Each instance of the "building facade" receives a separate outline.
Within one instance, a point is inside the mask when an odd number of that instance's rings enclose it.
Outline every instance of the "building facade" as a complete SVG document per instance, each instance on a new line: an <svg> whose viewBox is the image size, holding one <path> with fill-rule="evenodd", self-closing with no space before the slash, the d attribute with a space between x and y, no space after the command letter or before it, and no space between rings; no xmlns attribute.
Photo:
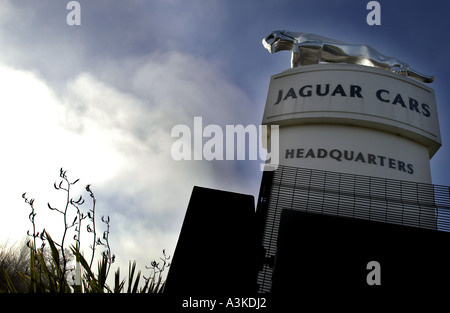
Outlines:
<svg viewBox="0 0 450 313"><path fill-rule="evenodd" d="M433 89L414 80L382 69L352 64L318 64L289 69L271 78L263 119L264 125L279 125L279 167L273 172L264 172L256 214L260 221L258 233L262 248L258 279L259 292L271 292L279 245L278 239L282 212L286 210L339 217L356 221L369 221L405 227L409 229L450 230L448 211L450 207L449 187L431 185L430 160L441 145L437 108ZM298 242L315 239L297 238Z"/></svg>

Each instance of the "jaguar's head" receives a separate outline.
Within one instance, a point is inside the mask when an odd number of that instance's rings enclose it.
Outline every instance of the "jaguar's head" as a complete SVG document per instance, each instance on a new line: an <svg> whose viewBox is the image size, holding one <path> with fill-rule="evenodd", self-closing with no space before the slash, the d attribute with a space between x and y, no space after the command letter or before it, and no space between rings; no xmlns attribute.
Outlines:
<svg viewBox="0 0 450 313"><path fill-rule="evenodd" d="M294 36L289 33L291 32L285 31L274 31L269 35L262 40L262 42L265 48L271 53L275 53L279 51L286 50L290 51L294 50L294 45L296 42L296 40Z"/></svg>

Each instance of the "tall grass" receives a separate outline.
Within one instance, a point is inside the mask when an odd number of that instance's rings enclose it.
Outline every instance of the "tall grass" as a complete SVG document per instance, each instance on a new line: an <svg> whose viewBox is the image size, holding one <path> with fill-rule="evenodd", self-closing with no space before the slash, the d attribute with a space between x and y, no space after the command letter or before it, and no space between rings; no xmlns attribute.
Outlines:
<svg viewBox="0 0 450 313"><path fill-rule="evenodd" d="M128 279L120 277L120 268L114 274L114 286L108 286L107 281L111 265L115 260L115 255L112 254L109 240L110 228L110 216L100 218L102 222L107 226L101 237L97 235L98 229L95 218L96 208L96 199L89 184L85 188L92 200L92 206L85 215L81 208L85 201L81 195L75 201L71 194L71 187L77 183L79 178L72 182L67 178L67 172L60 168L60 182L54 184L54 188L59 191L66 192L66 202L59 208L48 204L49 209L62 215L64 223L64 231L59 241L54 241L45 228L41 231L37 230L35 218L37 214L34 205L34 199L27 198L25 192L22 196L31 209L29 219L32 225L32 230L27 232L30 239L27 243L29 250L29 267L27 271L18 271L16 272L26 284L28 293L160 293L164 290L163 272L169 265L170 256L166 256L164 249L160 262L152 261L150 267L145 267L151 271L150 277L143 276L140 270L136 272L136 262L129 262ZM81 235L82 223L86 218L90 222L86 227L87 232L92 235L91 257L88 263L81 250ZM10 276L6 268L2 266L4 284L6 289L0 292L18 293L17 283ZM95 272L93 262L97 247L104 247ZM68 235L71 228L74 228L73 244L67 248ZM75 258L75 268L71 267L68 262ZM140 287L141 277L146 282ZM37 244L39 240L41 244L40 248Z"/></svg>

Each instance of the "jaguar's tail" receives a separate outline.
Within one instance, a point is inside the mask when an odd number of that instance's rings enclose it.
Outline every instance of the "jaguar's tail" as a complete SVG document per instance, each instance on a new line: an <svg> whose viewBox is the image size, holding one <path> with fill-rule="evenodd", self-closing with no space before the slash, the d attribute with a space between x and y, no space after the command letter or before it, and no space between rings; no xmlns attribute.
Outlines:
<svg viewBox="0 0 450 313"><path fill-rule="evenodd" d="M408 74L408 76L422 82L427 83L431 83L433 82L435 78L434 76L430 76L424 75L417 71L413 69L409 69Z"/></svg>

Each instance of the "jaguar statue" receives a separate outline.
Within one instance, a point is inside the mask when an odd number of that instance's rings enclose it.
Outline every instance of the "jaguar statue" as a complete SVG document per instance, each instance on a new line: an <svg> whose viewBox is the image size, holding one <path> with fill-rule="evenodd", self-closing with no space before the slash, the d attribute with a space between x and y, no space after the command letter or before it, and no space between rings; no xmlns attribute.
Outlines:
<svg viewBox="0 0 450 313"><path fill-rule="evenodd" d="M430 83L434 81L434 77L421 74L412 68L406 63L393 57L389 57L382 54L370 46L366 45L350 44L339 41L314 34L285 31L274 31L262 40L264 46L270 53L274 53L285 50L292 52L291 63L292 68L305 65L324 63L342 63L355 64L385 69L404 76L408 76L419 81L426 83Z"/></svg>

